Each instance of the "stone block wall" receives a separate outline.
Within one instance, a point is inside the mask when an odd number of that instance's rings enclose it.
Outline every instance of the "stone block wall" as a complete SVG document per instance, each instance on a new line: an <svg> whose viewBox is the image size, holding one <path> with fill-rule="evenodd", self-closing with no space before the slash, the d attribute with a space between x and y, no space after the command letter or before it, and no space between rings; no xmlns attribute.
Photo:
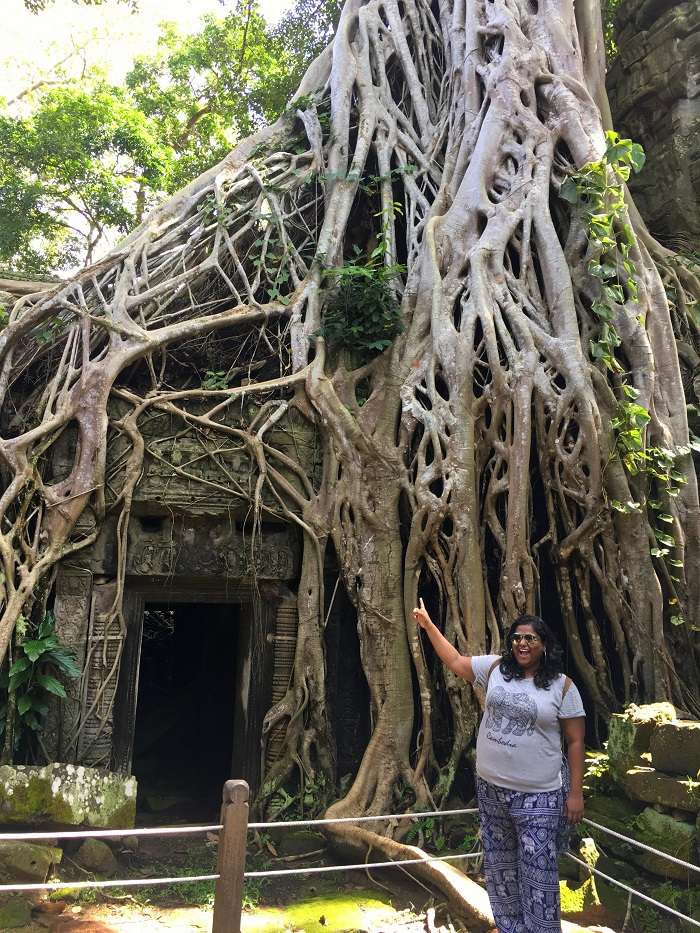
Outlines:
<svg viewBox="0 0 700 933"><path fill-rule="evenodd" d="M586 804L586 816L597 823L688 862L700 865L700 722L676 719L676 710L667 702L638 707L631 705L625 712L611 716L608 741L609 773L614 783L605 787L589 787L591 794ZM631 863L657 877L697 885L700 876L659 856L646 852L599 831L590 830L597 843L621 861Z"/></svg>
<svg viewBox="0 0 700 933"><path fill-rule="evenodd" d="M651 232L669 245L691 247L700 243L700 2L694 0L627 0L619 5L616 25L619 54L609 70L607 84L615 129L645 146L648 161L644 171L631 182L632 191Z"/></svg>

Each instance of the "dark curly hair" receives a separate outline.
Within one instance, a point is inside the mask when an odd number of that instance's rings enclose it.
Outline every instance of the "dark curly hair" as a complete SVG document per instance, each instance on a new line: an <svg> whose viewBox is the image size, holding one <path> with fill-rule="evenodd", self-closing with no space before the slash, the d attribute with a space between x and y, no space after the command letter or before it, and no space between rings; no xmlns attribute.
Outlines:
<svg viewBox="0 0 700 933"><path fill-rule="evenodd" d="M530 625L543 642L545 653L542 658L538 669L534 676L534 682L535 686L546 690L562 671L562 650L552 631L540 616L524 614L519 617L511 624L504 643L502 657L499 668L504 680L521 679L525 676L512 651L512 637L520 625Z"/></svg>

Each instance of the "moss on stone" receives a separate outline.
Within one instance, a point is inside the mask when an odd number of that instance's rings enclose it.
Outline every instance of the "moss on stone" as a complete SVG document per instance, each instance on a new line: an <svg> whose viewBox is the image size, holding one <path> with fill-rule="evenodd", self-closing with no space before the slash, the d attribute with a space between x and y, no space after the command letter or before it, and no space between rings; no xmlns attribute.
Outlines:
<svg viewBox="0 0 700 933"><path fill-rule="evenodd" d="M575 882L568 880L560 882L561 911L563 915L580 913L589 908L600 905L601 901L597 891L596 884L594 878L589 878L581 882Z"/></svg>
<svg viewBox="0 0 700 933"><path fill-rule="evenodd" d="M651 897L672 908L693 918L698 918L700 914L700 888L683 886L668 881L652 888L649 892ZM689 933L693 933L697 928L689 924L680 922L680 929Z"/></svg>
<svg viewBox="0 0 700 933"><path fill-rule="evenodd" d="M659 804L667 808L683 810L692 813L700 813L700 782L691 778L684 779L665 774L650 767L635 766L625 772L622 781L624 789L631 798L652 804Z"/></svg>
<svg viewBox="0 0 700 933"><path fill-rule="evenodd" d="M31 921L31 910L30 905L21 897L14 896L0 901L0 930L4 931L23 927L28 925Z"/></svg>
<svg viewBox="0 0 700 933"><path fill-rule="evenodd" d="M634 821L643 810L643 806L633 802L624 797L611 795L591 798L586 801L586 817L609 828L614 831L630 837L634 836L633 829ZM593 838L596 843L603 851L611 853L624 860L631 861L633 854L632 846L619 840L603 831L586 824L586 834Z"/></svg>
<svg viewBox="0 0 700 933"><path fill-rule="evenodd" d="M695 862L696 834L694 825L657 811L649 806L635 820L632 827L634 838L648 845L688 862ZM639 850L635 855L635 863L649 872L662 877L672 878L686 883L690 880L688 871L662 857Z"/></svg>
<svg viewBox="0 0 700 933"><path fill-rule="evenodd" d="M134 825L136 806L136 781L110 772L68 764L54 763L43 767L25 766L0 766L0 823L55 826L89 826L97 828L127 828Z"/></svg>
<svg viewBox="0 0 700 933"><path fill-rule="evenodd" d="M254 911L254 923L247 923L244 916L241 930L254 929L256 933L281 933L288 930L302 930L306 933L345 933L345 931L366 929L374 920L387 923L387 928L391 929L391 916L394 912L388 902L381 900L381 894L373 891L354 890L329 893L300 900L283 908L261 908Z"/></svg>
<svg viewBox="0 0 700 933"><path fill-rule="evenodd" d="M697 840L696 830L693 824L656 811L653 807L643 807L622 797L595 797L587 801L585 814L588 818L622 834L687 861L693 861ZM603 850L658 876L688 882L688 872L679 866L623 842L593 827L587 826L586 831Z"/></svg>
<svg viewBox="0 0 700 933"><path fill-rule="evenodd" d="M282 832L278 846L278 851L280 855L287 856L291 855L296 856L324 849L326 845L326 839L322 834L308 830L301 829L299 830Z"/></svg>

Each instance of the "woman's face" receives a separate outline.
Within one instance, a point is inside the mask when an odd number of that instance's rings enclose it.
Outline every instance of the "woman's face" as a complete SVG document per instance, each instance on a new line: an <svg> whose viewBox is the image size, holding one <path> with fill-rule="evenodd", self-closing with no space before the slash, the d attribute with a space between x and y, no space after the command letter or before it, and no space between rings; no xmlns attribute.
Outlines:
<svg viewBox="0 0 700 933"><path fill-rule="evenodd" d="M518 625L512 637L512 642L511 646L513 654L518 664L523 671L536 671L539 667L544 650L544 643L531 624Z"/></svg>

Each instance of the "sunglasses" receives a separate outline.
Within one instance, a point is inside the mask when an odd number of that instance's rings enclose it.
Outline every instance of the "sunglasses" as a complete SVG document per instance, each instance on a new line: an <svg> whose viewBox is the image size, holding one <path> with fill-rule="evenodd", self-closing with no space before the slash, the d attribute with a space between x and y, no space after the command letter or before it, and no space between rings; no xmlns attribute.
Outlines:
<svg viewBox="0 0 700 933"><path fill-rule="evenodd" d="M532 645L542 641L538 635L529 633L525 633L523 634L515 634L511 637L511 641L515 644L525 641L528 645Z"/></svg>

